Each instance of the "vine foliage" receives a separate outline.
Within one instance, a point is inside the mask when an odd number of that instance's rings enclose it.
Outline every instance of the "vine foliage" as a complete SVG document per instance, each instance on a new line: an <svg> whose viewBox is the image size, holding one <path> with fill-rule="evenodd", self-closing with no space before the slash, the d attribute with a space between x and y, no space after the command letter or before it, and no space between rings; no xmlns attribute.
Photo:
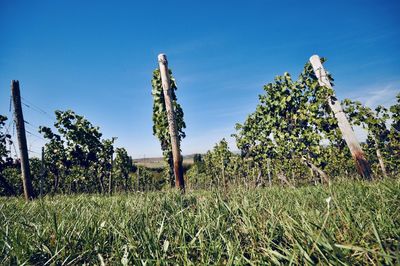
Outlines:
<svg viewBox="0 0 400 266"><path fill-rule="evenodd" d="M171 140L169 133L167 113L165 103L161 77L159 69L153 71L152 85L153 107L153 134L159 139L163 153L164 159L168 166L166 170L168 178L172 187L175 181L173 177L173 162ZM172 102L174 110L178 134L178 141L180 142L186 136L184 130L186 127L184 120L184 115L183 110L181 106L177 101L177 97L175 92L177 89L176 81L173 76L171 70L169 70L170 82L172 98Z"/></svg>

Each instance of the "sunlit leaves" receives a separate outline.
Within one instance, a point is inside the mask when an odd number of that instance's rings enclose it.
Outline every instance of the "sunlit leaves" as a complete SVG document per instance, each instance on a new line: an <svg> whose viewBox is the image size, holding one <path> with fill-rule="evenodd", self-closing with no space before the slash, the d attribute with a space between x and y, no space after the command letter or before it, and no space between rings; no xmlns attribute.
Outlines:
<svg viewBox="0 0 400 266"><path fill-rule="evenodd" d="M241 150L243 155L251 158L264 164L267 158L273 158L285 161L292 160L298 158L305 158L323 167L326 164L320 156L324 149L321 144L324 140L337 141L340 136L337 129L337 124L331 112L327 101L328 97L333 95L332 89L319 86L310 64L308 62L300 75L297 81L293 80L289 73L285 73L281 76L275 77L274 82L268 84L264 86L265 93L259 96L259 103L254 113L250 114L243 125L239 124L236 127L238 133L234 135L236 137L237 145Z"/></svg>
<svg viewBox="0 0 400 266"><path fill-rule="evenodd" d="M111 169L111 158L114 149L113 144L115 139L101 139L102 135L98 127L94 126L85 118L70 110L65 111L55 110L56 118L54 125L59 134L55 133L48 127L40 127L39 131L43 134L44 137L50 141L45 145L45 159L47 167L54 178L54 192L60 187L66 191L65 183L68 183L69 191L72 192L82 190L87 192L94 191L105 192L105 178L107 174Z"/></svg>
<svg viewBox="0 0 400 266"><path fill-rule="evenodd" d="M163 151L163 155L165 160L169 166L167 170L171 179L173 174L172 169L172 152L171 141L168 128L168 121L164 98L161 78L159 68L153 71L152 85L153 107L153 133L159 140ZM171 91L172 97L172 102L175 113L175 118L177 127L179 143L186 136L183 130L186 126L183 118L184 116L182 107L178 104L176 94L177 87L176 82L172 74L171 70L169 70Z"/></svg>

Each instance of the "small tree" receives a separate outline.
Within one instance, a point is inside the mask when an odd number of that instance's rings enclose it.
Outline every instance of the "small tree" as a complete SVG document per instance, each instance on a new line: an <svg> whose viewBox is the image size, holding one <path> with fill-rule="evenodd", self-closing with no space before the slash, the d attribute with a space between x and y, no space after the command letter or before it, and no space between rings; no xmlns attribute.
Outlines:
<svg viewBox="0 0 400 266"><path fill-rule="evenodd" d="M257 166L264 165L267 159L271 158L288 162L292 160L302 162L323 179L327 182L329 178L323 170L327 162L323 160L321 142L325 139L332 139L336 134L332 133L337 130L337 125L325 100L325 95L329 94L329 89L324 87L316 86L315 82L311 77L308 63L297 81L293 81L290 75L286 73L282 76L277 76L274 82L264 86L265 94L259 96L260 102L254 113L249 116L243 125L238 124L236 127L239 132L235 135L238 145L245 157L252 157ZM284 171L278 171L278 176L287 182ZM293 170L294 163L288 168Z"/></svg>
<svg viewBox="0 0 400 266"><path fill-rule="evenodd" d="M233 155L229 149L227 141L223 139L214 146L213 150L207 152L204 157L204 162L206 174L211 178L211 182L215 183L218 187L222 185L223 188L226 189L228 181L230 178L230 174L228 165L230 162Z"/></svg>
<svg viewBox="0 0 400 266"><path fill-rule="evenodd" d="M114 140L102 140L102 135L98 127L93 126L88 120L72 111L56 111L56 121L54 125L60 135L53 133L51 129L46 127L40 127L40 132L44 134L44 137L50 140L46 147L46 160L50 163L54 162L59 169L51 169L56 176L55 191L60 184L64 188L67 182L69 192L82 191L89 192L96 189L102 194L105 190L105 182L104 178L110 167L109 159L113 149L112 146ZM61 170L63 183L59 184L58 179Z"/></svg>
<svg viewBox="0 0 400 266"><path fill-rule="evenodd" d="M49 140L45 145L45 157L46 167L49 172L49 174L53 176L53 193L57 193L61 184L59 183L63 184L69 169L71 165L71 161L67 157L67 152L64 146L64 141L62 140L60 135L53 133L51 129L47 127L40 127L39 132L43 134L45 138Z"/></svg>
<svg viewBox="0 0 400 266"><path fill-rule="evenodd" d="M125 191L127 191L130 189L131 185L130 179L129 175L131 172L136 170L136 168L133 163L132 159L124 148L116 148L116 156L114 162L114 172L116 179L116 183L122 185Z"/></svg>

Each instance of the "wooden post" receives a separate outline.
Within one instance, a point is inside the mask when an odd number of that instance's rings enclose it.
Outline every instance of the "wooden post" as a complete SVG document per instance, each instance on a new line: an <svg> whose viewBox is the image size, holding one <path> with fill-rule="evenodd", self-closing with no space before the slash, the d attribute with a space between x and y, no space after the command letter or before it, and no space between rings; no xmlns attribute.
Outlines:
<svg viewBox="0 0 400 266"><path fill-rule="evenodd" d="M380 149L376 141L375 140L376 152L376 153L380 167L381 168L382 174L384 178L388 178L388 176L385 165L382 154L381 153Z"/></svg>
<svg viewBox="0 0 400 266"><path fill-rule="evenodd" d="M40 197L42 197L43 193L43 181L45 173L45 169L44 154L44 147L42 147L41 156L41 166L40 183Z"/></svg>
<svg viewBox="0 0 400 266"><path fill-rule="evenodd" d="M223 185L224 192L226 192L227 188L227 184L225 174L225 161L223 158L222 163L222 167L221 171L222 170L221 172Z"/></svg>
<svg viewBox="0 0 400 266"><path fill-rule="evenodd" d="M327 174L321 169L319 168L310 161L303 157L301 157L301 159L302 163L308 167L313 171L311 172L315 172L320 176L321 180L321 183L325 182L328 185L330 180Z"/></svg>
<svg viewBox="0 0 400 266"><path fill-rule="evenodd" d="M258 172L256 180L256 187L262 186L263 185L262 178L262 169L260 165L258 165Z"/></svg>
<svg viewBox="0 0 400 266"><path fill-rule="evenodd" d="M281 183L283 183L287 185L292 188L296 188L287 180L287 177L282 173L278 173L277 176L280 181L281 179Z"/></svg>
<svg viewBox="0 0 400 266"><path fill-rule="evenodd" d="M137 191L140 191L140 169L138 165L137 170Z"/></svg>
<svg viewBox="0 0 400 266"><path fill-rule="evenodd" d="M376 137L372 134L371 133L372 139L373 139L376 152L377 157L382 173L383 177L386 178L388 177L385 165L382 154L381 153Z"/></svg>
<svg viewBox="0 0 400 266"><path fill-rule="evenodd" d="M159 66L162 83L166 109L169 127L169 131L171 139L172 152L174 169L175 181L175 187L179 188L184 191L185 187L183 175L182 160L180 152L180 146L177 129L175 115L173 106L172 101L172 94L170 84L170 80L168 68L168 63L167 58L165 54L159 54L158 57Z"/></svg>
<svg viewBox="0 0 400 266"><path fill-rule="evenodd" d="M270 160L272 159L268 158L267 161L267 165L268 177L269 185L271 188L272 184L270 169Z"/></svg>
<svg viewBox="0 0 400 266"><path fill-rule="evenodd" d="M113 152L112 152L110 160L111 166L109 176L108 192L111 196L112 195L113 189L112 183L113 167Z"/></svg>
<svg viewBox="0 0 400 266"><path fill-rule="evenodd" d="M21 163L21 169L24 194L26 200L30 200L34 198L34 196L32 184L30 174L29 159L28 154L26 137L24 121L22 109L21 104L19 81L15 80L12 80L11 85L11 92L13 101L14 109L14 115L16 126L17 132L17 136L19 147Z"/></svg>
<svg viewBox="0 0 400 266"><path fill-rule="evenodd" d="M337 120L339 128L346 143L349 148L356 165L357 171L363 178L368 179L372 179L370 164L367 160L365 155L361 147L349 122L348 121L336 96L333 95L328 98L328 103L334 115ZM319 85L327 87L332 89L332 86L324 69L321 63L320 59L318 55L314 55L310 58L310 62L313 68L314 72L318 79Z"/></svg>

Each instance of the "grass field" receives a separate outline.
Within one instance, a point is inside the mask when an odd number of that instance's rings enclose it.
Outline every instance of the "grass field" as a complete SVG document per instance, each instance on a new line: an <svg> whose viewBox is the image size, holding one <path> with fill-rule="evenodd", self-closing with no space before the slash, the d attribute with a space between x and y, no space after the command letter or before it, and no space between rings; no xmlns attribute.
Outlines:
<svg viewBox="0 0 400 266"><path fill-rule="evenodd" d="M340 265L369 264L400 264L400 180L387 180L373 182L337 182L328 187L318 186L293 189L276 187L251 190L237 188L226 193L203 191L189 192L184 196L172 191L108 196L86 195L48 197L26 204L22 199L0 198L0 265L84 264L110 265L155 264L250 264L326 264Z"/></svg>

